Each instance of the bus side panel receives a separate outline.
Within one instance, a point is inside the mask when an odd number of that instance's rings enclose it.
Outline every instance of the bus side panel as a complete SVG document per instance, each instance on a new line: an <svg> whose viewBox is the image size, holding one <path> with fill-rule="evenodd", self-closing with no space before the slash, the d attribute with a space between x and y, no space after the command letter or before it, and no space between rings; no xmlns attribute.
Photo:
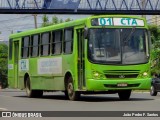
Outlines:
<svg viewBox="0 0 160 120"><path fill-rule="evenodd" d="M15 84L14 75L13 62L14 61L10 60L8 62L8 80L9 88L15 88Z"/></svg>
<svg viewBox="0 0 160 120"><path fill-rule="evenodd" d="M12 54L10 50L8 51L11 53L8 53L13 55L11 56L13 57L9 58L8 65L8 79L9 87L12 88L19 88L20 84L19 86L19 75L18 77L19 71L18 73L19 69L19 58L20 54L19 54L21 49L20 48L20 39L16 39L14 40L9 44L12 44L12 47L9 48L12 49Z"/></svg>
<svg viewBox="0 0 160 120"><path fill-rule="evenodd" d="M10 39L9 42L9 53L8 66L8 84L10 88L14 88L15 87L14 84L15 84L14 79L14 62L13 64L14 55L13 54L14 52L13 39Z"/></svg>
<svg viewBox="0 0 160 120"><path fill-rule="evenodd" d="M60 72L56 74L55 72L57 71L54 66L51 65L55 65L54 62L59 62L60 66L63 66L60 64L62 64L61 60L59 61L57 61L63 57L50 57L44 58L46 57L42 57L40 58L33 58L29 59L29 74L31 82L31 85L32 89L43 90L64 90L64 75L63 77L62 72Z"/></svg>
<svg viewBox="0 0 160 120"><path fill-rule="evenodd" d="M39 76L35 77L31 76L30 78L32 86L32 89L39 90L64 90L64 77L58 77L54 78L53 76L41 76L37 77Z"/></svg>

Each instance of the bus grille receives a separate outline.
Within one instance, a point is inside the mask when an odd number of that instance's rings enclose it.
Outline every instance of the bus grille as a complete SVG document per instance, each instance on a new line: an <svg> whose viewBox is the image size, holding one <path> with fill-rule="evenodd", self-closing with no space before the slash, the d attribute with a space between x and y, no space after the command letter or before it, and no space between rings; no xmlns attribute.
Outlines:
<svg viewBox="0 0 160 120"><path fill-rule="evenodd" d="M116 75L112 75L106 74L108 75L104 75L108 78L137 78L138 74L126 74Z"/></svg>
<svg viewBox="0 0 160 120"><path fill-rule="evenodd" d="M106 70L108 71L104 71L105 76L108 78L137 78L139 74L139 70Z"/></svg>

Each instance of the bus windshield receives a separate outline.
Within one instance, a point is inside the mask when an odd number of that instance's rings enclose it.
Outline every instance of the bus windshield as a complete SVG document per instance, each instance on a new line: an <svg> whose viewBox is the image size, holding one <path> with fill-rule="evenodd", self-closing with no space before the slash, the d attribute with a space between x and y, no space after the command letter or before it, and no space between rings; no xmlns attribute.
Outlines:
<svg viewBox="0 0 160 120"><path fill-rule="evenodd" d="M148 62L148 41L147 30L143 29L132 28L128 28L118 29L119 28L113 29L109 29L105 28L99 29L95 28L97 29L90 29L89 32L88 57L90 61L94 63L105 64L140 64Z"/></svg>

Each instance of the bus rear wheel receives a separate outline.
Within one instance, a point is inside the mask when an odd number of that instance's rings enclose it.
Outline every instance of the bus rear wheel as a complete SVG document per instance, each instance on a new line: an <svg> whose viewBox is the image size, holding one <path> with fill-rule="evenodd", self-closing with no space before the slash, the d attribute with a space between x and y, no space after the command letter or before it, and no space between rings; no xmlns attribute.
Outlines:
<svg viewBox="0 0 160 120"><path fill-rule="evenodd" d="M80 97L80 93L74 90L74 86L72 77L69 77L69 78L66 85L66 93L65 94L69 100L75 101L79 99Z"/></svg>
<svg viewBox="0 0 160 120"><path fill-rule="evenodd" d="M118 91L118 93L120 100L129 100L131 94L131 90L120 90L122 91Z"/></svg>
<svg viewBox="0 0 160 120"><path fill-rule="evenodd" d="M27 77L26 82L26 93L29 98L36 98L44 96L43 95L43 91L41 90L32 90L31 88L30 79L31 78Z"/></svg>

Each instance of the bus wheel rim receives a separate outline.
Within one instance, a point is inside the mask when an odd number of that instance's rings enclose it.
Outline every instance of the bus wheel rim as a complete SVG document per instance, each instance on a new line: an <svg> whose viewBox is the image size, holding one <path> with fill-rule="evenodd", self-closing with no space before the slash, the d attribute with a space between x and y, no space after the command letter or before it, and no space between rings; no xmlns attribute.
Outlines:
<svg viewBox="0 0 160 120"><path fill-rule="evenodd" d="M73 87L72 83L69 83L68 86L68 93L69 97L72 97L73 95Z"/></svg>
<svg viewBox="0 0 160 120"><path fill-rule="evenodd" d="M30 85L27 81L26 90L26 91L29 95L30 91Z"/></svg>

